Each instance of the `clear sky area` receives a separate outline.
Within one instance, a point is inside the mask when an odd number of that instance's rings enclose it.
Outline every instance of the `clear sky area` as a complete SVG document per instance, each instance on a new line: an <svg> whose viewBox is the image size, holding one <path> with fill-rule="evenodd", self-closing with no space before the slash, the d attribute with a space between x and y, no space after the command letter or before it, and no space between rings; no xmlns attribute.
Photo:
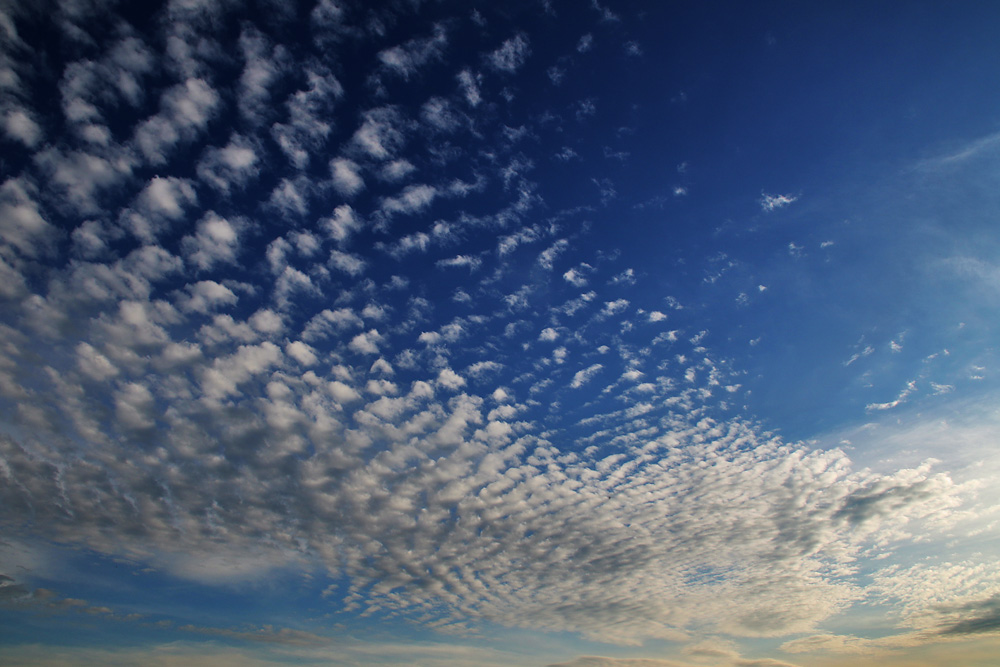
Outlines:
<svg viewBox="0 0 1000 667"><path fill-rule="evenodd" d="M1000 2L433 1L263 0L0 0L0 664L15 665L562 667L990 667L1000 649Z"/></svg>

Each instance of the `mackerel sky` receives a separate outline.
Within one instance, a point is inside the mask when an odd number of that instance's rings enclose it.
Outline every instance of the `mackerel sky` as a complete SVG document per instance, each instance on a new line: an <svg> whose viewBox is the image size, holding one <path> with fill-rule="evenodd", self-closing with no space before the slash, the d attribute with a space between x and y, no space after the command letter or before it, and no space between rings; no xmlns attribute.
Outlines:
<svg viewBox="0 0 1000 667"><path fill-rule="evenodd" d="M996 346L1000 280L1000 5L993 2L724 2L221 0L19 2L0 0L0 659L7 665L355 665L629 667L992 665L1000 649L1000 378Z"/></svg>

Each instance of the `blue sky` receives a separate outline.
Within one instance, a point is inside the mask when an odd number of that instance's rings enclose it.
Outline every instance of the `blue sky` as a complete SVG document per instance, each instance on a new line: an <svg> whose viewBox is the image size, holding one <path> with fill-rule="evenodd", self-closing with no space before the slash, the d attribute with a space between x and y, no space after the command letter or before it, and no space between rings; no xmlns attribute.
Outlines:
<svg viewBox="0 0 1000 667"><path fill-rule="evenodd" d="M512 3L175 0L149 6L98 0L0 4L0 299L0 660L15 665L544 665L566 667L684 667L989 664L1000 648L998 388L994 316L1000 300L998 10L992 3Z"/></svg>

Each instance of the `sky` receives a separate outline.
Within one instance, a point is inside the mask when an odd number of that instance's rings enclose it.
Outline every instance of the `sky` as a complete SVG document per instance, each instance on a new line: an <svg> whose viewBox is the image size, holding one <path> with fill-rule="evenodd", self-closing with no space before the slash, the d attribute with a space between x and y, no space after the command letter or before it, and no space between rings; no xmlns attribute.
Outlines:
<svg viewBox="0 0 1000 667"><path fill-rule="evenodd" d="M992 665L1000 649L1000 379L995 319L1000 300L1000 6L992 2L745 2L216 0L0 2L0 662L9 665L361 665L599 667L776 667Z"/></svg>

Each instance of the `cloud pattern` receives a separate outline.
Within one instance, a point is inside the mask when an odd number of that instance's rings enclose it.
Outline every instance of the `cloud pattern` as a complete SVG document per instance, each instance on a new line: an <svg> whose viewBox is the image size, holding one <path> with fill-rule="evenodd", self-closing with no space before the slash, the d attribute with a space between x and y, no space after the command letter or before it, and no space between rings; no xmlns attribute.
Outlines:
<svg viewBox="0 0 1000 667"><path fill-rule="evenodd" d="M590 215L614 193L604 186L585 210L551 215L512 124L541 132L541 122L500 113L536 42L517 30L475 53L456 52L451 24L438 21L419 37L380 45L364 77L343 71L337 61L360 36L375 44L398 14L327 1L314 7L309 41L292 48L246 23L232 52L221 37L239 18L237 3L169 2L159 11L169 19L149 35L96 5L63 14L50 39L80 44L57 78L32 70L15 31L4 47L3 128L17 168L0 185L2 295L0 511L5 530L128 557L203 584L261 577L272 569L320 570L336 581L325 593L331 607L367 616L409 619L442 632L466 634L482 624L570 632L621 645L713 633L767 638L805 632L868 595L855 567L860 556L911 538L916 526L947 524L966 488L927 464L883 474L856 468L845 453L783 440L734 410L741 374L710 348L711 339L668 298L631 288L643 278L609 253L586 251L571 221ZM935 626L941 634L995 630L996 597L964 603L974 618ZM909 599L884 572L885 596L902 595L911 627L926 627L920 615L949 601ZM43 113L28 78L60 92L60 113ZM763 194L758 205L775 216L797 196ZM4 8L3 25L14 31L28 20L17 6ZM582 59L597 39L587 32L572 50ZM94 42L95 26L113 27L118 38ZM583 657L570 664L631 664ZM579 123L572 108L560 123Z"/></svg>

